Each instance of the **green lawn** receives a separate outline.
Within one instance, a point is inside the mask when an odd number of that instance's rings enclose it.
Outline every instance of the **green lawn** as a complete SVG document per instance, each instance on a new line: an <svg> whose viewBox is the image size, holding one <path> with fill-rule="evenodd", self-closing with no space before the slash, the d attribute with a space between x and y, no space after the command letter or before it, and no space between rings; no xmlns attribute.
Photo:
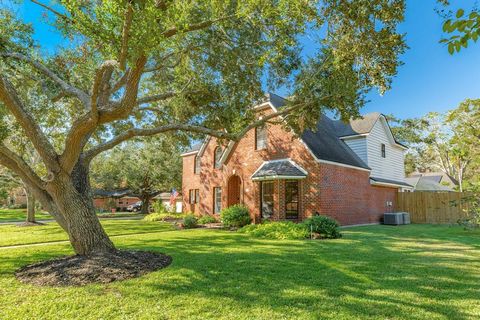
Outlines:
<svg viewBox="0 0 480 320"><path fill-rule="evenodd" d="M20 222L25 221L26 217L26 209L0 209L0 222ZM118 212L114 214L110 213L100 213L97 215L101 218L124 217L144 216L137 213L125 212ZM49 219L53 219L53 217L46 212L40 212L36 213L36 220Z"/></svg>
<svg viewBox="0 0 480 320"><path fill-rule="evenodd" d="M151 232L138 235L113 237L118 247L151 250L167 253L173 257L172 266L139 278L106 285L91 285L79 288L44 288L21 284L13 276L14 271L22 265L72 253L68 244L59 244L11 249L0 249L0 319L428 319L479 319L480 312L480 232L467 232L457 227L428 226L416 225L396 227L376 226L345 229L343 239L323 241L282 241L253 239L246 235L232 232L200 229L183 231L169 231L165 224L125 221L122 225L104 224L111 234L127 229ZM0 239L5 229L11 239L16 232L23 232L20 228L0 227ZM38 235L29 237L28 241L51 239L49 235L30 229Z"/></svg>
<svg viewBox="0 0 480 320"><path fill-rule="evenodd" d="M27 209L0 209L0 222L15 221L21 222L26 220L27 213ZM52 218L48 213L42 212L40 212L36 214L36 219L40 220L41 219L52 219Z"/></svg>

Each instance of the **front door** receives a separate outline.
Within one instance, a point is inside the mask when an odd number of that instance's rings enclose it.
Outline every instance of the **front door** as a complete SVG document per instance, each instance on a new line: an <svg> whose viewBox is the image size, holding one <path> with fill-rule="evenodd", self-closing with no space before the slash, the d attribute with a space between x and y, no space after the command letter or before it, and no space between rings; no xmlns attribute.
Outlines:
<svg viewBox="0 0 480 320"><path fill-rule="evenodd" d="M228 207L238 204L240 204L241 200L241 180L239 176L235 175L234 175L229 178L228 183Z"/></svg>

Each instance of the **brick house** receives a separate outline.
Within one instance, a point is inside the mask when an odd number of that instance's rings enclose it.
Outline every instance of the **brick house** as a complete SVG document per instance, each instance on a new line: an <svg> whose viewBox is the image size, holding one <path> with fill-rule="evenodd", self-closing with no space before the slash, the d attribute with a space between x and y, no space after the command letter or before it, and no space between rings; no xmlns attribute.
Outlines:
<svg viewBox="0 0 480 320"><path fill-rule="evenodd" d="M191 211L198 215L218 214L222 208L241 203L249 208L253 221L257 223L265 219L299 221L317 213L333 217L343 225L378 223L384 212L391 212L395 205L397 192L412 188L404 181L404 153L407 148L396 141L384 116L378 113L372 113L346 124L324 116L319 120L316 132L308 130L298 137L277 123L250 130L240 141L219 144L215 138L210 137L183 154L183 176L182 187L184 211ZM280 97L269 93L265 101L255 107L259 116L279 110L286 102Z"/></svg>

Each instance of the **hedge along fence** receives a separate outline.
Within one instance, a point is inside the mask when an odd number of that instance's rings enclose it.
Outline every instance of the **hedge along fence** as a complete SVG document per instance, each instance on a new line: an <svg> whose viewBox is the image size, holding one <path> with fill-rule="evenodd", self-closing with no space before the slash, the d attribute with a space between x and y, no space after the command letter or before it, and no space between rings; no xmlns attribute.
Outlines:
<svg viewBox="0 0 480 320"><path fill-rule="evenodd" d="M410 213L412 223L446 224L456 224L458 220L467 217L468 207L469 205L467 199L472 195L468 193L452 192L402 192L398 193L396 211L406 212Z"/></svg>

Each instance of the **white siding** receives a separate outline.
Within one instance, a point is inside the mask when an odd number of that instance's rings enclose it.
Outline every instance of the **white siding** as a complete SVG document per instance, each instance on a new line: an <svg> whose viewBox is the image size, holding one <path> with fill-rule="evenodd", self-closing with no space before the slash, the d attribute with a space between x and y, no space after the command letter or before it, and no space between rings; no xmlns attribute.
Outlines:
<svg viewBox="0 0 480 320"><path fill-rule="evenodd" d="M371 176L374 177L400 181L404 181L405 176L404 161L404 150L393 143L389 133L389 129L383 117L380 117L367 137L367 150L368 166L372 169ZM385 143L386 158L383 158L381 154L381 145Z"/></svg>
<svg viewBox="0 0 480 320"><path fill-rule="evenodd" d="M361 136L361 137L352 138L348 139L344 139L344 141L360 158L362 160L367 164L368 164L367 142L367 141L365 136Z"/></svg>

